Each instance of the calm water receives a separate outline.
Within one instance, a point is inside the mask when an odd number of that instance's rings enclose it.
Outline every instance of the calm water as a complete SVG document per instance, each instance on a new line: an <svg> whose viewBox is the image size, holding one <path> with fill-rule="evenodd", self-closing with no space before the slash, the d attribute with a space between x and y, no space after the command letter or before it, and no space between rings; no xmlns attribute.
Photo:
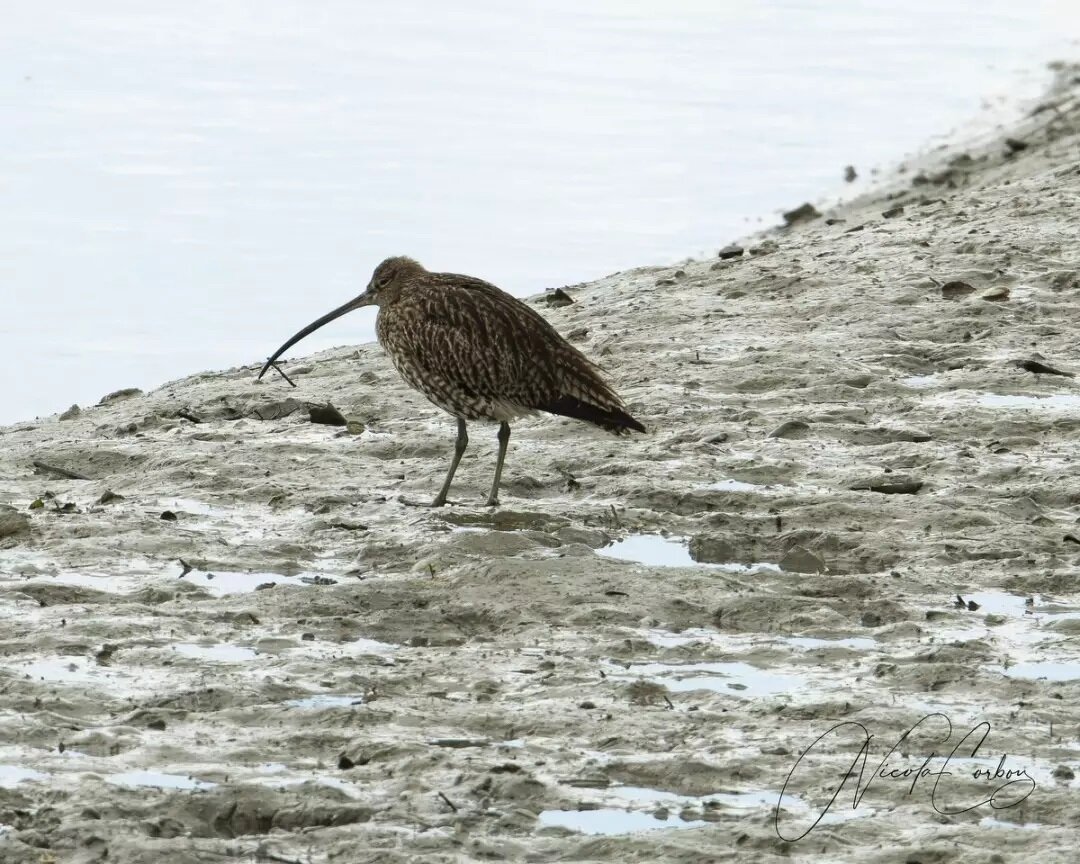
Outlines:
<svg viewBox="0 0 1080 864"><path fill-rule="evenodd" d="M375 263L388 254L409 253L434 269L471 271L518 294L713 250L800 202L838 191L842 166L887 164L1008 97L1034 95L1046 81L1043 61L1074 53L1080 13L1063 0L785 0L622 0L435 3L431 0L400 0L395 4L289 0L166 3L162 0L53 0L34 4L6 4L0 42L0 423L87 404L119 386L151 386L192 372L259 360L302 325L361 289ZM348 317L300 346L298 353L372 338L373 311Z"/></svg>

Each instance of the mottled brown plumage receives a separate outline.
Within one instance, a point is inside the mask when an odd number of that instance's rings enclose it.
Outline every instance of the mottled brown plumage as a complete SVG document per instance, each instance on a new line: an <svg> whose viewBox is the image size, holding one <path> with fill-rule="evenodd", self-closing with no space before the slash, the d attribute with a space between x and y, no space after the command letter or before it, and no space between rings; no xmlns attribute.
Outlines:
<svg viewBox="0 0 1080 864"><path fill-rule="evenodd" d="M404 380L435 404L458 419L458 437L452 464L433 506L443 505L458 464L467 444L466 420L499 421L499 453L488 505L495 505L510 431L509 421L539 411L585 420L617 434L633 430L645 432L644 426L631 416L619 396L605 381L596 366L567 341L535 310L486 281L463 275L429 272L413 259L393 256L378 265L364 293L298 332L275 352L260 371L260 378L283 352L316 329L353 309L378 304L376 335Z"/></svg>

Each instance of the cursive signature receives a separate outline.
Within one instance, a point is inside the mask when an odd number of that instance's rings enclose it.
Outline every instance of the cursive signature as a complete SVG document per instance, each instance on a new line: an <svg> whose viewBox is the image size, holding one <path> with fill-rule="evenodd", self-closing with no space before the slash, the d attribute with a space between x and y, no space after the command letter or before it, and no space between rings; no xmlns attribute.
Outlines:
<svg viewBox="0 0 1080 864"><path fill-rule="evenodd" d="M899 737L867 777L867 764L873 735L858 721L847 721L836 724L821 735L803 752L792 768L781 792L775 812L775 830L782 840L794 842L806 837L825 817L849 781L854 779L851 808L856 810L871 786L879 779L911 781L906 793L911 796L921 780L928 789L931 805L939 814L956 815L987 805L997 810L1016 806L1028 798L1037 786L1025 769L1005 768L1006 755L1002 755L995 769L980 767L967 771L959 771L959 760L976 757L990 732L990 724L984 721L972 727L952 746L953 724L945 714L931 713L921 719ZM827 767L825 748L816 749L830 738L845 744L852 730L856 732L854 742L859 744L858 752L838 777L839 782L830 799L806 828L799 833L789 830L785 823L793 817L783 809L785 795L795 799L801 778L810 786L821 786L821 776L813 768ZM916 730L927 734L930 743L942 747L941 753L932 749L918 767L889 767L889 761L905 743L911 744ZM1002 782L991 789L978 792L980 800L965 800L962 806L949 807L945 802L960 794L949 778L959 777L990 783ZM949 771L950 762L958 771ZM823 757L815 762L814 755Z"/></svg>

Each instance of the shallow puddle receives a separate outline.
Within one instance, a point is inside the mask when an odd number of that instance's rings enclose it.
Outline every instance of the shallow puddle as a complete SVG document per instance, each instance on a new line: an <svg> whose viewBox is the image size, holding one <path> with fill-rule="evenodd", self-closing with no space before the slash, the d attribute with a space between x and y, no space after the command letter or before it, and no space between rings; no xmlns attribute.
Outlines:
<svg viewBox="0 0 1080 864"><path fill-rule="evenodd" d="M654 628L647 631L646 640L659 647L668 648L680 647L696 643L718 641L721 635L715 631L708 630L701 628L688 628L678 633L658 628Z"/></svg>
<svg viewBox="0 0 1080 864"><path fill-rule="evenodd" d="M1041 595L1017 595L1002 591L986 591L960 594L965 601L978 603L979 609L968 611L955 607L960 616L971 616L971 625L930 631L936 640L965 641L979 639L1015 648L1027 647L1051 640L1060 641L1068 637L1052 628L1055 622L1080 618L1080 610L1052 601ZM999 616L996 620L987 620L987 616Z"/></svg>
<svg viewBox="0 0 1080 864"><path fill-rule="evenodd" d="M934 374L915 376L910 376L900 379L900 384L913 389L926 389L937 385L940 381L939 374Z"/></svg>
<svg viewBox="0 0 1080 864"><path fill-rule="evenodd" d="M207 572L193 570L179 578L188 583L197 585L215 596L249 593L272 585L297 585L301 586L325 584L328 577L320 573L307 572L291 576L266 572L211 571ZM116 594L131 593L152 584L160 587L175 584L177 572L150 571L127 574L63 571L50 575L34 575L29 581L68 585Z"/></svg>
<svg viewBox="0 0 1080 864"><path fill-rule="evenodd" d="M108 775L104 777L105 782L115 785L124 786L131 788L150 787L165 789L189 790L214 788L217 784L210 782L196 780L187 776L146 770Z"/></svg>
<svg viewBox="0 0 1080 864"><path fill-rule="evenodd" d="M981 406L1012 409L1047 410L1080 410L1080 395L1074 394L1059 394L1048 396L1011 395L987 393L978 395L977 401Z"/></svg>
<svg viewBox="0 0 1080 864"><path fill-rule="evenodd" d="M702 796L690 796L646 787L616 786L603 790L605 795L636 802L702 807L707 802L719 803L727 807L739 809L766 807L775 807L781 796L778 791L717 792ZM786 804L791 796L784 796Z"/></svg>
<svg viewBox="0 0 1080 864"><path fill-rule="evenodd" d="M808 650L814 650L832 648L845 648L860 651L874 650L878 644L875 639L864 637L856 637L831 639L808 637L783 637L779 641L793 647Z"/></svg>
<svg viewBox="0 0 1080 864"><path fill-rule="evenodd" d="M337 777L319 774L309 775L276 776L255 778L252 782L262 785L281 789L306 783L311 783L336 789L350 798L358 800L365 797L365 791L359 785Z"/></svg>
<svg viewBox="0 0 1080 864"><path fill-rule="evenodd" d="M1064 781L1056 779L1054 775L1055 762L1030 756L1006 754L1003 762L1001 756L949 756L949 767L962 776L973 776L978 771L982 777L995 777L1003 782L1007 780L1023 780L1026 776L1040 787L1052 787L1067 788L1080 783L1078 780ZM1024 789L1018 786L1011 792L1002 788L997 794L999 809L1008 810L1010 803L1024 797Z"/></svg>
<svg viewBox="0 0 1080 864"><path fill-rule="evenodd" d="M689 551L687 538L679 537L665 537L653 534L635 534L596 550L597 554L614 559L630 561L651 566L672 567L702 567L736 573L746 573L764 570L775 572L782 572L778 565L766 562L749 564L731 563L702 563L694 560Z"/></svg>
<svg viewBox="0 0 1080 864"><path fill-rule="evenodd" d="M978 604L980 608L974 611L981 614L993 614L1011 616L1022 616L1032 614L1040 603L1041 599L1039 595L1018 595L1000 591L990 591L986 592L966 593L960 595L966 601L973 601ZM1028 604L1029 599L1033 602Z"/></svg>
<svg viewBox="0 0 1080 864"><path fill-rule="evenodd" d="M20 783L28 781L41 781L49 779L49 775L41 772L13 765L5 764L0 764L0 788L5 788L9 789L13 788Z"/></svg>
<svg viewBox="0 0 1080 864"><path fill-rule="evenodd" d="M81 657L77 659L46 659L30 662L19 668L19 672L33 679L61 683L90 684L103 684L112 679L123 677L116 670L101 666L91 659Z"/></svg>
<svg viewBox="0 0 1080 864"><path fill-rule="evenodd" d="M223 643L208 645L203 645L191 643L177 643L171 646L172 650L183 656L201 660L228 663L244 662L252 660L258 656L257 652L249 648Z"/></svg>
<svg viewBox="0 0 1080 864"><path fill-rule="evenodd" d="M1047 827L1040 823L1025 823L1021 824L997 819L993 817L987 816L981 819L979 823L979 827L988 828L1008 829L1017 830L1039 830Z"/></svg>
<svg viewBox="0 0 1080 864"><path fill-rule="evenodd" d="M772 484L765 485L746 482L734 479L727 479L707 485L705 488L713 491L740 492L759 494L776 494L791 491L790 487Z"/></svg>
<svg viewBox="0 0 1080 864"><path fill-rule="evenodd" d="M655 566L698 566L690 555L687 544L681 539L652 535L633 535L597 550L597 554L607 557Z"/></svg>
<svg viewBox="0 0 1080 864"><path fill-rule="evenodd" d="M764 696L801 689L807 684L800 676L763 670L742 662L705 662L684 664L662 663L633 664L627 671L634 678L648 678L674 692L685 692L704 689L746 697Z"/></svg>
<svg viewBox="0 0 1080 864"><path fill-rule="evenodd" d="M1080 661L1026 661L1013 664L1002 671L1008 677L1034 680L1043 679L1050 681L1057 682L1080 680Z"/></svg>
<svg viewBox="0 0 1080 864"><path fill-rule="evenodd" d="M597 791L598 797L608 804L612 798L627 802L627 806L668 807L678 807L684 814L689 807L695 815L699 812L767 810L776 811L781 799L777 790L757 790L717 792L702 796L690 796L647 787L616 786ZM710 824L712 820L693 819L671 814L666 819L649 812L602 806L598 808L573 811L549 810L540 814L541 827L559 826L589 834L619 834L673 828L695 828ZM792 818L809 818L812 811L803 799L792 795L784 795L780 811ZM876 811L865 806L860 811L830 810L822 820L822 824L831 824L871 815Z"/></svg>
<svg viewBox="0 0 1080 864"><path fill-rule="evenodd" d="M203 516L224 516L228 514L225 507L193 499L183 498L161 498L148 505L156 511L166 511L184 513Z"/></svg>
<svg viewBox="0 0 1080 864"><path fill-rule="evenodd" d="M287 707L305 710L319 710L342 707L350 707L363 704L363 694L315 694L310 696L296 699L286 700L283 704Z"/></svg>
<svg viewBox="0 0 1080 864"><path fill-rule="evenodd" d="M128 667L115 663L105 666L88 657L62 657L37 660L15 667L15 671L37 681L43 681L59 685L82 686L97 692L108 700L146 694L164 688L184 687L193 674L174 669L151 667Z"/></svg>
<svg viewBox="0 0 1080 864"><path fill-rule="evenodd" d="M646 633L645 638L654 645L664 648L676 648L699 643L707 643L726 646L732 649L763 647L776 644L801 650L813 650L835 648L842 648L859 651L875 650L879 645L875 639L867 637L846 637L828 638L806 637L779 637L771 638L747 637L736 634L728 634L704 628L688 628L678 632L657 628L651 628Z"/></svg>
<svg viewBox="0 0 1080 864"><path fill-rule="evenodd" d="M204 588L210 593L217 596L245 593L249 593L268 585L306 585L305 578L318 578L318 574L300 574L293 576L285 576L280 574L263 572L211 571L193 571L183 576L184 580Z"/></svg>
<svg viewBox="0 0 1080 864"><path fill-rule="evenodd" d="M710 823L699 820L685 821L675 816L664 820L648 813L634 812L612 808L574 811L566 810L552 810L542 811L538 818L541 827L560 827L591 835L616 835L663 829L683 829L704 827Z"/></svg>

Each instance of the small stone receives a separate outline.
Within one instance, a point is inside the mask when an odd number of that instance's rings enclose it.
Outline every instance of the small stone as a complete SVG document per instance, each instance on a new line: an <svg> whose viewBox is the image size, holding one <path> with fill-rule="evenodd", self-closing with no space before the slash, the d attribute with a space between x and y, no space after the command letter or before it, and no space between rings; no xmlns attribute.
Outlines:
<svg viewBox="0 0 1080 864"><path fill-rule="evenodd" d="M736 244L730 244L719 251L718 256L720 259L725 260L741 257L744 253L744 248Z"/></svg>
<svg viewBox="0 0 1080 864"><path fill-rule="evenodd" d="M1006 285L993 288L981 295L981 299L992 302L1000 302L1007 301L1010 296L1010 290Z"/></svg>
<svg viewBox="0 0 1080 864"><path fill-rule="evenodd" d="M847 165L844 170L844 181L850 183L857 179L857 173L855 167L852 165Z"/></svg>
<svg viewBox="0 0 1080 864"><path fill-rule="evenodd" d="M786 572L807 573L823 573L828 571L826 564L818 555L800 545L795 545L785 554L779 563L780 569Z"/></svg>
<svg viewBox="0 0 1080 864"><path fill-rule="evenodd" d="M0 538L15 536L30 531L30 520L23 514L18 512L15 508L5 505L0 505Z"/></svg>
<svg viewBox="0 0 1080 864"><path fill-rule="evenodd" d="M178 517L176 513L172 511L166 510L161 513L159 518L164 521L174 522L178 520Z"/></svg>
<svg viewBox="0 0 1080 864"><path fill-rule="evenodd" d="M250 416L265 421L281 419L304 407L303 403L295 399L288 398L283 400L261 404L251 409Z"/></svg>
<svg viewBox="0 0 1080 864"><path fill-rule="evenodd" d="M1054 375L1066 377L1075 377L1075 373L1059 369L1048 365L1036 359L1020 359L1012 362L1021 369L1037 375L1041 374Z"/></svg>
<svg viewBox="0 0 1080 864"><path fill-rule="evenodd" d="M100 400L99 404L104 404L129 399L137 396L142 395L143 391L138 388L125 388L109 393Z"/></svg>
<svg viewBox="0 0 1080 864"><path fill-rule="evenodd" d="M924 486L924 481L920 480L909 475L887 473L879 476L857 481L848 486L849 490L860 491L870 491L882 494L915 494Z"/></svg>
<svg viewBox="0 0 1080 864"><path fill-rule="evenodd" d="M110 503L114 501L124 500L124 496L115 493L110 490L106 490L98 499L97 503L102 505Z"/></svg>
<svg viewBox="0 0 1080 864"><path fill-rule="evenodd" d="M798 420L790 420L783 423L767 434L767 438L788 438L792 439L805 438L810 430L809 424Z"/></svg>
<svg viewBox="0 0 1080 864"><path fill-rule="evenodd" d="M595 709L596 705L591 701L587 700L579 703L578 707L582 709L588 710Z"/></svg>
<svg viewBox="0 0 1080 864"><path fill-rule="evenodd" d="M321 405L309 406L309 416L310 422L318 424L336 426L347 426L347 420L338 409L328 402L326 405Z"/></svg>
<svg viewBox="0 0 1080 864"><path fill-rule="evenodd" d="M896 206L882 212L882 216L887 219L891 219L904 214L904 208L901 204Z"/></svg>
<svg viewBox="0 0 1080 864"><path fill-rule="evenodd" d="M941 294L944 299L958 299L974 292L974 287L967 283L958 280L948 282L941 286Z"/></svg>
<svg viewBox="0 0 1080 864"><path fill-rule="evenodd" d="M689 541L689 553L694 562L711 564L718 563L731 563L737 560L737 551L730 541L720 536L696 535Z"/></svg>
<svg viewBox="0 0 1080 864"><path fill-rule="evenodd" d="M360 435L365 431L366 427L364 423L358 420L347 420L346 425L346 430L349 435Z"/></svg>
<svg viewBox="0 0 1080 864"><path fill-rule="evenodd" d="M1012 137L1007 137L1004 142L1008 151L1008 156L1027 149L1030 145L1026 142Z"/></svg>
<svg viewBox="0 0 1080 864"><path fill-rule="evenodd" d="M60 414L58 419L61 421L65 421L73 419L81 414L81 410L78 404L74 404L68 409Z"/></svg>
<svg viewBox="0 0 1080 864"><path fill-rule="evenodd" d="M860 389L866 388L869 384L873 382L874 378L870 373L861 373L848 378L843 381L844 385L855 388Z"/></svg>
<svg viewBox="0 0 1080 864"><path fill-rule="evenodd" d="M786 227L790 227L797 224L815 219L820 218L821 214L811 203L805 203L794 209L783 213L783 217Z"/></svg>
<svg viewBox="0 0 1080 864"><path fill-rule="evenodd" d="M543 298L544 302L548 305L556 308L570 305L576 302L563 288L558 288L545 294Z"/></svg>
<svg viewBox="0 0 1080 864"><path fill-rule="evenodd" d="M626 693L631 704L648 706L649 705L662 704L668 697L668 691L665 686L656 682L640 679L631 683L626 689Z"/></svg>
<svg viewBox="0 0 1080 864"><path fill-rule="evenodd" d="M1075 779L1075 772L1068 765L1061 764L1056 767L1051 775L1057 780L1068 781Z"/></svg>

